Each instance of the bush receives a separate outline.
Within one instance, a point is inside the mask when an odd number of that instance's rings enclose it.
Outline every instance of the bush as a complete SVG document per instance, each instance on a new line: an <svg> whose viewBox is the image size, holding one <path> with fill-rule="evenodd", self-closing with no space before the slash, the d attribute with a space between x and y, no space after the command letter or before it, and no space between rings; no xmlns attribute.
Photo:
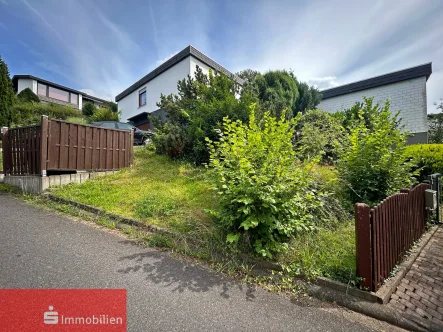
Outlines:
<svg viewBox="0 0 443 332"><path fill-rule="evenodd" d="M36 94L29 88L27 88L23 90L17 95L17 99L21 102L25 102L24 103L28 102L32 102L39 103L40 101L40 100Z"/></svg>
<svg viewBox="0 0 443 332"><path fill-rule="evenodd" d="M348 194L352 202L362 202L372 205L377 203L403 187L409 187L412 183L412 172L413 162L406 161L406 144L408 133L399 129L398 111L395 115L391 115L389 101L381 108L377 103L374 107L371 99L365 99L358 117L350 130L350 143L342 149L340 159L337 165L342 179L346 181L349 186ZM372 109L369 123L367 123L364 110L368 108Z"/></svg>
<svg viewBox="0 0 443 332"><path fill-rule="evenodd" d="M240 90L238 85L234 80L221 73L215 75L210 71L208 76L202 72L201 68L197 67L194 78L189 77L178 82L178 95L161 96L161 101L156 105L167 113L168 123L165 127L156 125L157 138L154 142L161 145L155 149L160 153L166 153L173 158L185 159L196 164L208 163L209 153L204 138L208 137L213 140L218 139L214 129L221 127L222 120L226 116L234 120L247 121L248 115L249 95L243 93L239 98Z"/></svg>
<svg viewBox="0 0 443 332"><path fill-rule="evenodd" d="M427 180L427 176L431 174L438 173L443 174L443 144L418 144L414 145L410 145L406 147L406 156L410 159L416 164L419 171L419 181Z"/></svg>
<svg viewBox="0 0 443 332"><path fill-rule="evenodd" d="M275 253L287 251L287 243L293 235L314 229L315 218L312 212L320 207L322 193L317 192L311 185L313 181L310 175L311 164L296 163L296 157L292 144L295 120L285 121L285 114L278 120L266 112L261 122L257 124L252 106L248 126L237 120L233 122L227 118L224 119L224 132L219 134L219 141L215 142L208 139L210 154L210 174L220 198L221 210L216 214L223 228L229 232L226 238L228 243L243 243L253 246L256 253L271 258Z"/></svg>
<svg viewBox="0 0 443 332"><path fill-rule="evenodd" d="M97 108L96 107L93 103L89 102L87 102L83 104L82 109L82 114L86 117L91 117L94 113Z"/></svg>
<svg viewBox="0 0 443 332"><path fill-rule="evenodd" d="M359 102L355 103L352 107L343 111L337 112L332 115L338 120L341 121L343 127L349 132L353 129L353 127L363 121L365 127L371 130L374 130L374 125L377 120L380 116L383 111L383 108L379 108L379 104L373 104L373 98L369 98L363 97L363 102ZM391 121L390 123L393 129L400 128L400 120L398 117L395 121Z"/></svg>
<svg viewBox="0 0 443 332"><path fill-rule="evenodd" d="M94 110L93 114L89 117L89 121L91 122L104 121L119 121L120 114L118 111L117 113L113 112L110 108L104 107L99 107Z"/></svg>
<svg viewBox="0 0 443 332"><path fill-rule="evenodd" d="M41 115L46 115L51 118L65 120L70 117L82 117L81 112L71 107L56 104L38 103L18 103L13 106L14 118L12 123L16 126L31 125L40 123L40 119Z"/></svg>
<svg viewBox="0 0 443 332"><path fill-rule="evenodd" d="M294 137L294 146L298 151L300 157L304 160L316 157L316 156L321 155L321 162L324 164L331 164L338 159L338 151L344 143L346 138L345 132L340 122L328 113L320 110L311 110L300 117Z"/></svg>

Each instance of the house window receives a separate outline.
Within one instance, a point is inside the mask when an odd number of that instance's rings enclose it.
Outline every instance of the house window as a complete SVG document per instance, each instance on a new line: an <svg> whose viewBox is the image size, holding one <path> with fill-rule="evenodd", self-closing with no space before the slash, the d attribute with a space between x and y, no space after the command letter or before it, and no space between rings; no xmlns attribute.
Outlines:
<svg viewBox="0 0 443 332"><path fill-rule="evenodd" d="M71 93L70 96L70 103L73 104L78 105L78 96L77 94Z"/></svg>
<svg viewBox="0 0 443 332"><path fill-rule="evenodd" d="M146 89L139 91L139 107L146 105Z"/></svg>
<svg viewBox="0 0 443 332"><path fill-rule="evenodd" d="M47 94L47 86L43 84L39 83L38 82L37 89L37 93L40 95L46 96Z"/></svg>
<svg viewBox="0 0 443 332"><path fill-rule="evenodd" d="M69 102L69 92L57 88L51 87L49 87L49 97L60 100L65 102Z"/></svg>

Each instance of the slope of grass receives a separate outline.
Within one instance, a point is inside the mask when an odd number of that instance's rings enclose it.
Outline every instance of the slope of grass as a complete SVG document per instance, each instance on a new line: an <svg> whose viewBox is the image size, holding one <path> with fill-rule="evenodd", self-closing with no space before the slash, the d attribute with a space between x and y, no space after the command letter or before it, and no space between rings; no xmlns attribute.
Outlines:
<svg viewBox="0 0 443 332"><path fill-rule="evenodd" d="M205 170L201 168L195 168L185 163L171 161L167 156L159 156L143 148L135 148L134 168L122 170L114 175L97 178L81 184L72 184L52 190L54 194L60 196L98 207L117 214L135 218L182 233L192 233L196 228L203 229L211 228L213 224L210 217L204 210L214 208L216 202L213 191L205 180Z"/></svg>
<svg viewBox="0 0 443 332"><path fill-rule="evenodd" d="M167 156L159 156L143 147L136 148L133 168L124 170L112 175L96 178L82 184L72 184L53 189L52 192L56 195L98 207L117 214L134 218L169 229L178 233L190 235L202 241L197 250L208 259L214 251L220 253L225 252L224 238L216 229L216 223L205 210L217 210L217 197L206 180L206 169L196 168L186 163L171 161ZM352 221L344 221L331 228L320 228L314 233L303 234L291 240L287 253L278 258L279 262L290 267L293 272L311 277L324 276L347 283L355 283L355 242L354 225ZM161 235L152 237L153 245L172 247L179 250L169 239ZM228 256L233 268L237 269L241 264L236 263L235 253L230 252ZM191 254L196 255L195 251Z"/></svg>

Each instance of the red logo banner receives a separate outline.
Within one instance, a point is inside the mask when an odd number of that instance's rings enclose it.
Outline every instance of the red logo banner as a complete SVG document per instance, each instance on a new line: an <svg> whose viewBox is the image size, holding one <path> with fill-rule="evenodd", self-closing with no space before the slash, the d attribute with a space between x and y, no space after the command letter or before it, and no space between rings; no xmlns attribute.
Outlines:
<svg viewBox="0 0 443 332"><path fill-rule="evenodd" d="M0 289L0 331L7 331L98 331L126 331L126 290L122 289Z"/></svg>

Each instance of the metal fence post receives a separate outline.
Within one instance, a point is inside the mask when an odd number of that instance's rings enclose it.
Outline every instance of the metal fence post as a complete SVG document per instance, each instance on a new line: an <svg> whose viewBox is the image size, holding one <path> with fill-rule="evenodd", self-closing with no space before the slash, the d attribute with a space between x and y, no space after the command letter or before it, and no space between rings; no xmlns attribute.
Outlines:
<svg viewBox="0 0 443 332"><path fill-rule="evenodd" d="M373 286L373 270L372 261L371 238L370 208L367 204L361 203L357 203L355 206L355 220L356 242L356 275L364 279L359 283L363 287L372 290Z"/></svg>
<svg viewBox="0 0 443 332"><path fill-rule="evenodd" d="M46 176L47 174L46 170L47 168L47 157L48 135L48 117L42 114L41 119L41 129L40 156L40 171L42 176Z"/></svg>

